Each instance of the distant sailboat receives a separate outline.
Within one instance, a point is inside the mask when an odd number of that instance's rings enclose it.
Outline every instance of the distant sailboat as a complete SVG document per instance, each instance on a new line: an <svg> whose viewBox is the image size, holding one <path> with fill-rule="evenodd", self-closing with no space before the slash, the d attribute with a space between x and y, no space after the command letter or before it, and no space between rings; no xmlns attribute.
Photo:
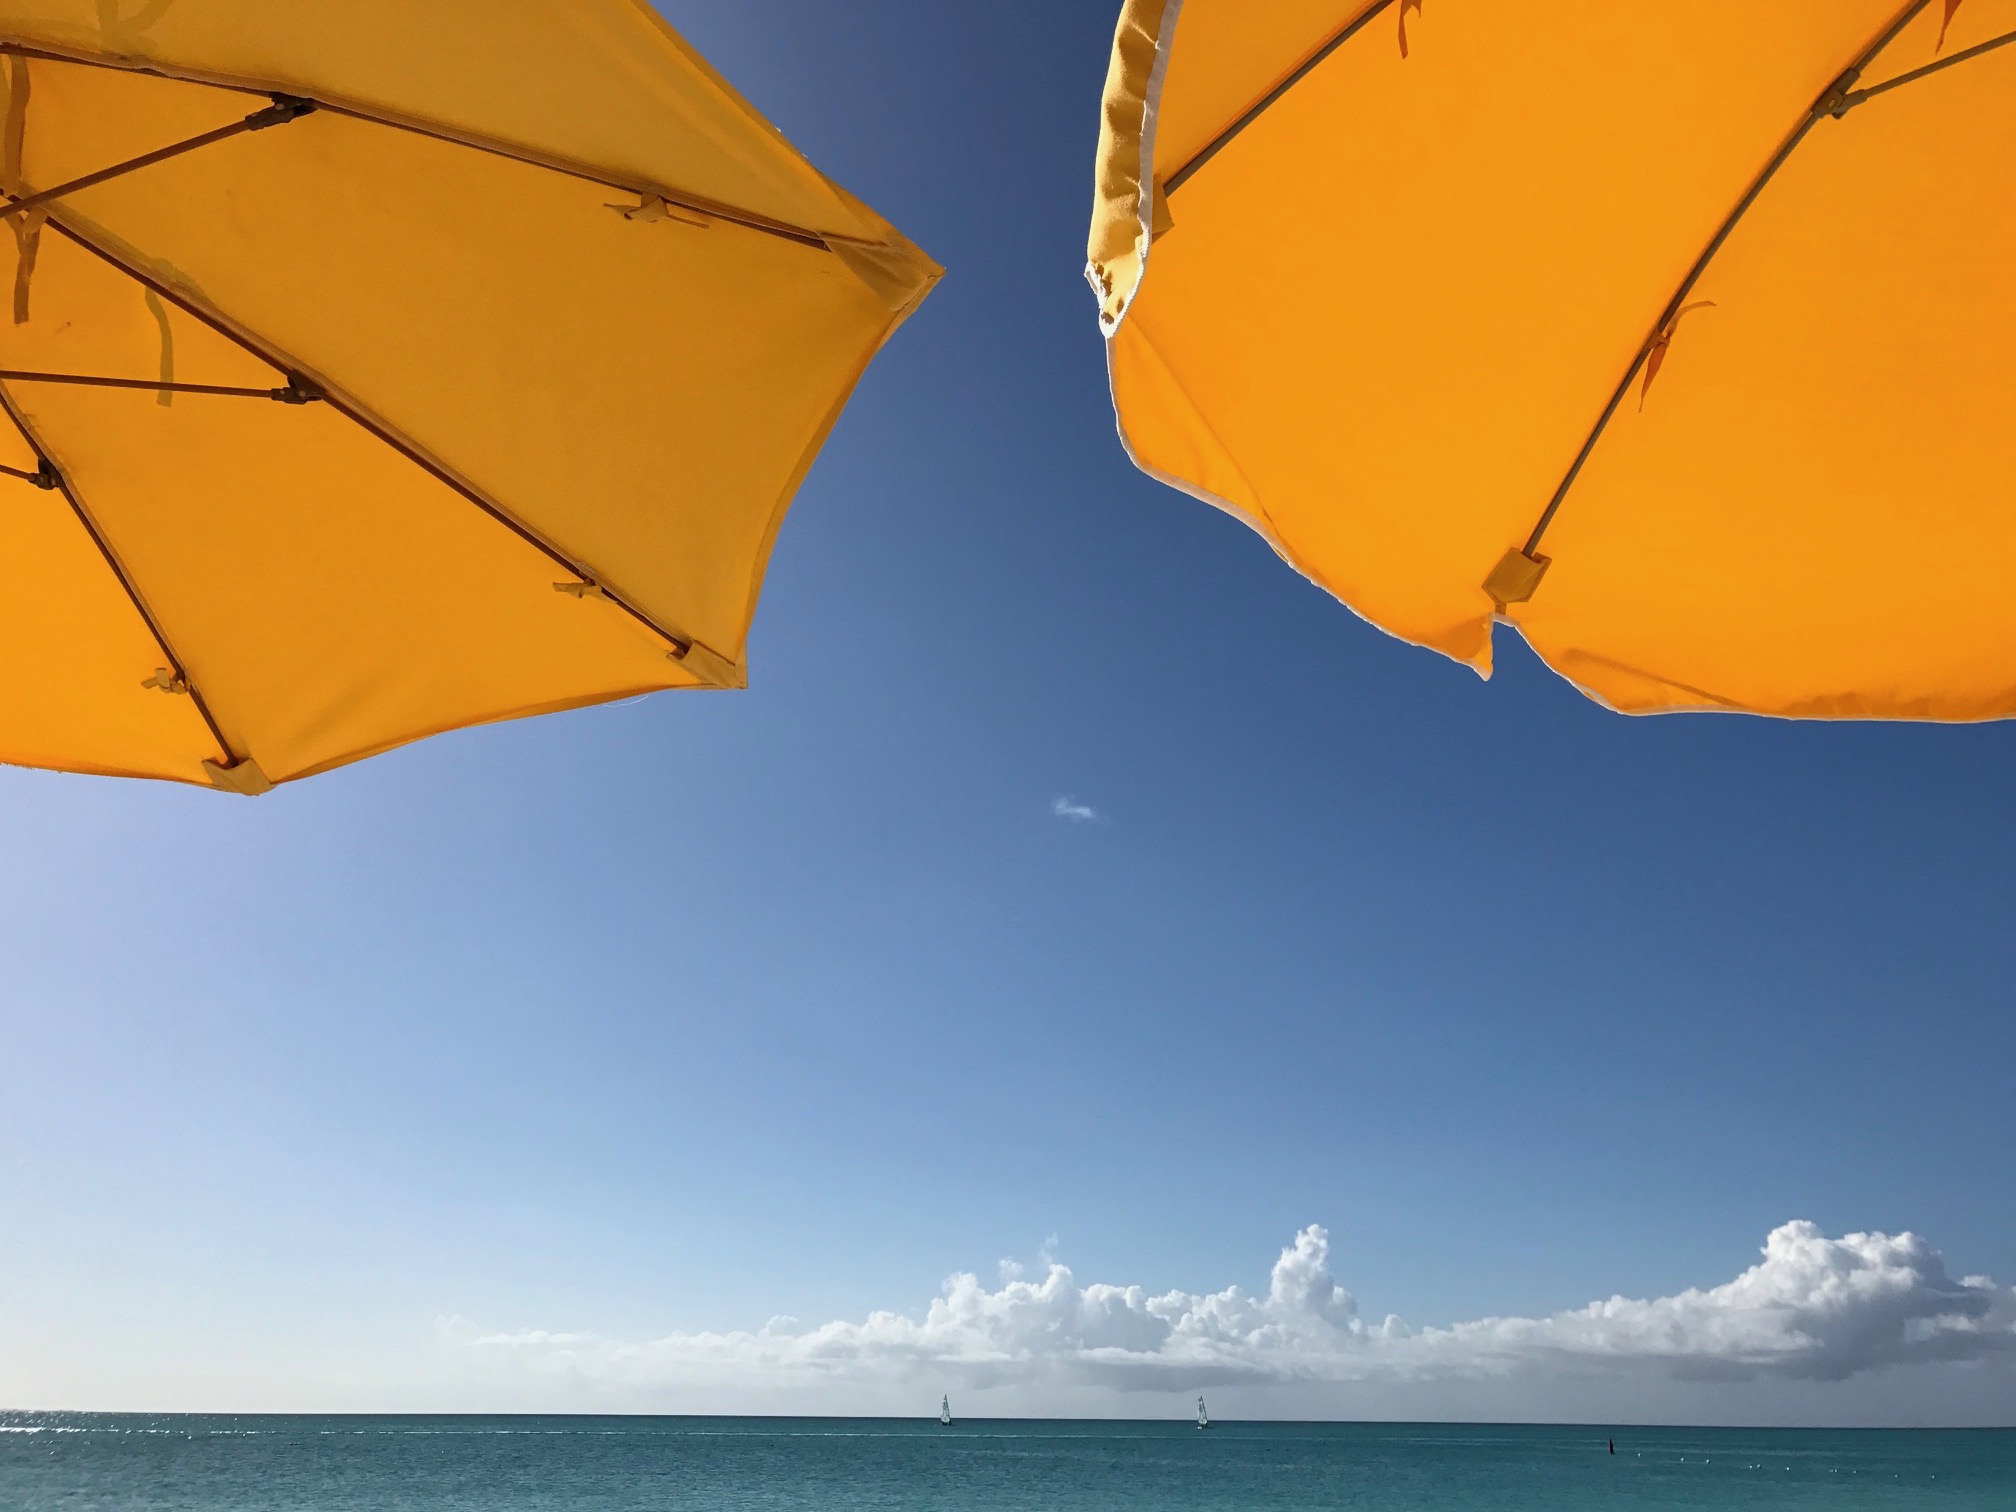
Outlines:
<svg viewBox="0 0 2016 1512"><path fill-rule="evenodd" d="M939 1426L948 1427L953 1425L953 1420L949 1407L949 1395L941 1395L941 1407L938 1419Z"/></svg>
<svg viewBox="0 0 2016 1512"><path fill-rule="evenodd" d="M1201 1430L1211 1428L1211 1424L1206 1407L1204 1398L1201 1394L1197 1401L1197 1408L1196 1427Z"/></svg>

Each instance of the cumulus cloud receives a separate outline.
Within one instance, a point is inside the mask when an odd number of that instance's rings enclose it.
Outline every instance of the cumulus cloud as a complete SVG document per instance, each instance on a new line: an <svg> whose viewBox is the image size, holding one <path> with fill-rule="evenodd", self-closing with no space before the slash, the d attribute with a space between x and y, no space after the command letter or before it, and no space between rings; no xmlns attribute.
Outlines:
<svg viewBox="0 0 2016 1512"><path fill-rule="evenodd" d="M462 1347L610 1384L643 1387L708 1379L726 1382L894 1381L925 1374L979 1388L1064 1382L1126 1390L1188 1389L1200 1386L1504 1376L1522 1371L1639 1372L1690 1380L1839 1379L1896 1365L1982 1358L2016 1348L2016 1293L1983 1277L1951 1278L1938 1251L1914 1234L1857 1233L1830 1239L1811 1223L1793 1221L1770 1233L1760 1262L1723 1285L1650 1300L1616 1297L1543 1318L1497 1317L1440 1328L1410 1328L1395 1316L1370 1322L1332 1274L1328 1233L1311 1225L1280 1254L1263 1295L1234 1286L1206 1295L1077 1281L1067 1266L1052 1262L1041 1280L1025 1279L1007 1265L993 1290L969 1273L952 1276L920 1318L892 1311L810 1327L779 1317L755 1331L680 1333L642 1342L542 1331L485 1334L455 1319L446 1331Z"/></svg>
<svg viewBox="0 0 2016 1512"><path fill-rule="evenodd" d="M1055 816L1074 823L1096 822L1102 817L1095 809L1088 805L1079 802L1071 795L1062 795L1053 800L1052 811Z"/></svg>
<svg viewBox="0 0 2016 1512"><path fill-rule="evenodd" d="M1494 1319L1454 1327L1424 1342L1486 1360L1613 1360L1656 1365L1684 1378L1752 1379L1769 1375L1830 1381L1889 1366L1983 1357L2016 1348L2016 1292L1982 1276L1950 1278L1940 1252L1915 1234L1854 1233L1833 1240L1811 1222L1791 1222L1768 1235L1761 1262L1723 1285L1648 1301L1617 1297L1545 1319Z"/></svg>

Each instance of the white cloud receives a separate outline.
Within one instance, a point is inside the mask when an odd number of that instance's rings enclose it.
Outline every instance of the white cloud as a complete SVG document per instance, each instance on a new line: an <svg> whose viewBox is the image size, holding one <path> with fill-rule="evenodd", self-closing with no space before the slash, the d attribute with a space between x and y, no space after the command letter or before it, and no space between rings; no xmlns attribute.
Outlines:
<svg viewBox="0 0 2016 1512"><path fill-rule="evenodd" d="M1052 811L1055 816L1074 823L1095 822L1100 820L1102 816L1091 806L1079 802L1071 795L1062 795L1053 800Z"/></svg>
<svg viewBox="0 0 2016 1512"><path fill-rule="evenodd" d="M920 1318L890 1311L809 1328L780 1317L753 1331L673 1334L644 1342L554 1332L481 1333L456 1318L443 1335L468 1350L605 1386L649 1389L708 1381L738 1385L893 1382L924 1375L976 1388L1065 1384L1131 1391L1211 1386L1500 1377L1528 1372L1629 1373L1679 1379L1832 1381L1891 1366L1983 1358L2016 1348L2016 1293L1982 1277L1950 1278L1939 1253L1916 1235L1851 1234L1830 1240L1813 1224L1794 1221L1769 1235L1761 1262L1724 1285L1646 1301L1618 1297L1543 1318L1490 1318L1446 1328L1411 1329L1395 1317L1369 1323L1331 1273L1328 1233L1311 1225L1282 1252L1263 1296L1233 1286L1210 1294L1148 1293L1139 1287L1079 1283L1067 1266L1052 1262L1041 1280L1025 1279L1008 1266L992 1291L971 1274L953 1275Z"/></svg>
<svg viewBox="0 0 2016 1512"><path fill-rule="evenodd" d="M1435 1345L1486 1360L1616 1360L1657 1366L1682 1377L1754 1379L1768 1375L1831 1381L1894 1365L1978 1358L2016 1348L2016 1292L1981 1276L1951 1278L1940 1253L1916 1234L1854 1233L1832 1240L1810 1222L1792 1222L1769 1234L1761 1262L1721 1286L1648 1301L1617 1297L1545 1319L1494 1319L1458 1326L1435 1337Z"/></svg>

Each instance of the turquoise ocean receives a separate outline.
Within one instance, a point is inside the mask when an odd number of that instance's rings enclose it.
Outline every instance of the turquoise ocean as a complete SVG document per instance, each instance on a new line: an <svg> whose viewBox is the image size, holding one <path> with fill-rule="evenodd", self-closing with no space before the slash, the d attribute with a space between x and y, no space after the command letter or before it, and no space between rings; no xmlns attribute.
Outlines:
<svg viewBox="0 0 2016 1512"><path fill-rule="evenodd" d="M685 1417L438 1417L133 1415L0 1413L0 1507L10 1512L169 1512L589 1512L766 1512L770 1509L931 1509L940 1512L1101 1512L1105 1509L1234 1512L1345 1508L1400 1512L1627 1512L1631 1509L1802 1509L1966 1512L2016 1509L2016 1430L1784 1430L1223 1422L1203 1432L1186 1422L979 1420L940 1429L934 1421Z"/></svg>

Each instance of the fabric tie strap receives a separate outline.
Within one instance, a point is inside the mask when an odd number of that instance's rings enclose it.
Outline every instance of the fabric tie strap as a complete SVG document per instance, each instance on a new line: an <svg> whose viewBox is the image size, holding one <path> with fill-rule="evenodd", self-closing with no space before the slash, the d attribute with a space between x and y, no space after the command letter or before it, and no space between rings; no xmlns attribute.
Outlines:
<svg viewBox="0 0 2016 1512"><path fill-rule="evenodd" d="M1409 57L1409 45L1407 33L1407 14L1411 9L1417 16L1422 13L1423 0L1401 0L1398 10L1398 36L1400 53L1403 59Z"/></svg>
<svg viewBox="0 0 2016 1512"><path fill-rule="evenodd" d="M1943 50L1950 24L1963 0L1944 0L1943 14L1940 29L1935 47L1935 54Z"/></svg>
<svg viewBox="0 0 2016 1512"><path fill-rule="evenodd" d="M0 188L16 199L26 193L22 170L26 115L30 91L28 60L19 54L9 55L9 88L4 130L0 130ZM10 219L17 245L17 264L13 296L13 323L26 324L30 317L30 287L46 213L39 208Z"/></svg>

